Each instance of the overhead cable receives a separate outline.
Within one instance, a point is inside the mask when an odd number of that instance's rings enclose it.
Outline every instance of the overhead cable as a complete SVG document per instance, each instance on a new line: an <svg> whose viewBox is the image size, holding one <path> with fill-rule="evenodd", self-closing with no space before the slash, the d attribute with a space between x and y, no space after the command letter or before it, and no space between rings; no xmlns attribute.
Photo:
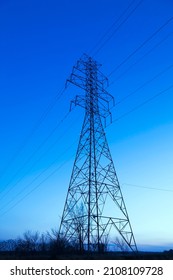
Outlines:
<svg viewBox="0 0 173 280"><path fill-rule="evenodd" d="M167 21L163 24L153 33L145 40L132 52L119 64L109 73L108 77L110 77L112 75L123 65L132 57L141 49L150 41L163 29L169 24L173 21L173 16L167 20L165 20Z"/></svg>

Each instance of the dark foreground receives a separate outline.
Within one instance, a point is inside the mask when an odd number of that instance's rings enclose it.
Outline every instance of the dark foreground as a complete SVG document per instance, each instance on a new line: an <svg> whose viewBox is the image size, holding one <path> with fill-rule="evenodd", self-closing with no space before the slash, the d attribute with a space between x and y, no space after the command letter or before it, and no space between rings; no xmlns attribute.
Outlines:
<svg viewBox="0 0 173 280"><path fill-rule="evenodd" d="M54 254L47 252L18 253L14 252L0 252L0 260L173 260L173 250L169 250L171 251L157 252L140 252L137 254L126 252L108 252L97 254L99 253L87 253L59 254L54 253Z"/></svg>

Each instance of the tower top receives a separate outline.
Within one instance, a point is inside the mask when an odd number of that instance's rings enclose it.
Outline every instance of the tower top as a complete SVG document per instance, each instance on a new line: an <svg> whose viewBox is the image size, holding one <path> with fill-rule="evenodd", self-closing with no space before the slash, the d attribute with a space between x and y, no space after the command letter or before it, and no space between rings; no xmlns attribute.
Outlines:
<svg viewBox="0 0 173 280"><path fill-rule="evenodd" d="M85 94L81 95L76 95L74 100L71 101L71 106L73 105L77 106L77 105L82 107L86 110L91 110L91 102L92 104L92 109L94 113L98 113L105 121L106 126L106 120L108 116L111 122L112 118L110 110L115 104L113 96L107 92L106 88L108 87L108 78L98 69L102 66L91 57L84 53L80 59L79 59L74 67L70 76L67 80L67 84L71 83L85 91Z"/></svg>

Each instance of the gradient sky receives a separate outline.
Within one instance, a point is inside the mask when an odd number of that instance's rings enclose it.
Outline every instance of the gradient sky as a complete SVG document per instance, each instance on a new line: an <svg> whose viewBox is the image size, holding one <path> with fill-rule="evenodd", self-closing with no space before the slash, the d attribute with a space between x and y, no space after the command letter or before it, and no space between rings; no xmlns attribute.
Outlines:
<svg viewBox="0 0 173 280"><path fill-rule="evenodd" d="M34 0L1 0L0 5L0 126L1 130L0 149L0 239L16 238L28 229L43 232L58 227L64 204L84 114L82 108L76 108L65 118L70 106L70 101L78 91L74 86L69 86L55 104L55 96L60 92L71 72L73 66L83 53L87 53L95 58L102 66L100 70L109 78L110 85L107 90L114 96L117 104L112 110L113 123L106 128L107 137L117 173L120 182L136 240L140 248L160 248L164 249L173 248L173 225L172 221L173 209L173 151L172 147L173 139L173 39L173 4L172 0L121 0L72 0L52 0L46 1ZM42 118L50 104L54 104L46 117ZM149 100L144 106L138 106ZM158 94L156 98L150 99ZM128 98L123 100L128 94Z"/></svg>

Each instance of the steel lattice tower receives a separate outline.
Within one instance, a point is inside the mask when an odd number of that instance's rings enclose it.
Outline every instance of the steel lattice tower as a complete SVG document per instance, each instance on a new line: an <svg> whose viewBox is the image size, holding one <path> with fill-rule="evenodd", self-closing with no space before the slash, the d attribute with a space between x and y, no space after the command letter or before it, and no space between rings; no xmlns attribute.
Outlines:
<svg viewBox="0 0 173 280"><path fill-rule="evenodd" d="M121 237L132 251L137 251L137 249L133 233L119 183L107 141L102 122L102 119L106 120L111 115L109 107L114 101L113 97L104 89L108 79L99 71L100 66L96 61L86 55L84 55L73 68L72 73L68 81L84 90L85 95L77 95L72 102L75 106L78 105L85 109L85 114L76 155L64 208L60 226L59 235L72 243L77 241L80 246L80 249L93 250L99 251L103 243L107 242L113 230L118 231Z"/></svg>

